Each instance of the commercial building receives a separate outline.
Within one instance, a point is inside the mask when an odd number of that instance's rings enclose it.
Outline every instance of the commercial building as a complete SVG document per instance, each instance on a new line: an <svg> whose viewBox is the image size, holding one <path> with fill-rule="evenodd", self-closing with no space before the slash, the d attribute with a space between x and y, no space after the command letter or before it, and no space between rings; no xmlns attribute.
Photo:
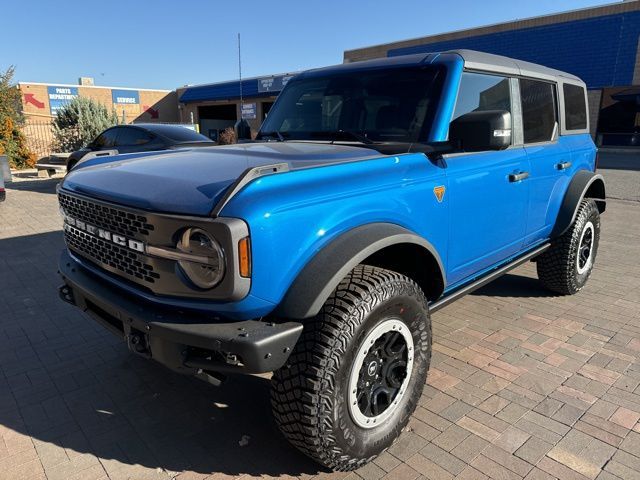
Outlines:
<svg viewBox="0 0 640 480"><path fill-rule="evenodd" d="M110 111L115 111L121 123L148 122L174 123L178 121L177 97L175 91L117 87L95 86L91 78L81 78L78 84L63 84L28 82L19 82L18 87L22 94L22 108L26 121L23 130L30 148L38 157L49 155L55 148L53 139L52 122L54 117L60 109L74 98L79 96L93 99L104 105Z"/></svg>
<svg viewBox="0 0 640 480"><path fill-rule="evenodd" d="M72 99L78 96L91 98L103 104L107 109L115 111L119 117L127 123L136 121L177 122L177 110L176 93L169 90L159 90L97 86L93 85L91 79L82 78L78 85L25 82L19 82L18 86L22 94L22 105L23 111L28 121L41 120L48 120L54 117L58 110Z"/></svg>
<svg viewBox="0 0 640 480"><path fill-rule="evenodd" d="M603 145L640 145L640 51L638 42L640 31L640 1L633 0L613 4L435 35L344 51L344 62L351 62L416 53L445 51L455 49L472 49L521 59L572 73L583 79L588 84L592 133L598 137L598 142Z"/></svg>
<svg viewBox="0 0 640 480"><path fill-rule="evenodd" d="M239 118L245 118L255 133L269 111L279 93L296 73L286 73L261 77L257 77L233 81L184 87L177 90L179 106L179 121L185 123L195 123L199 125L200 132L216 141L221 131L234 125Z"/></svg>

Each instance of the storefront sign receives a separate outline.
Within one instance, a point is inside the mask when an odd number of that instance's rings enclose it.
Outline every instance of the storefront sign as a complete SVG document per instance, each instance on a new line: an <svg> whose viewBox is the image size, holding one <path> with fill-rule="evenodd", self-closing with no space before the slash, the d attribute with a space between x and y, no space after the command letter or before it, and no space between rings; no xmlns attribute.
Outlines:
<svg viewBox="0 0 640 480"><path fill-rule="evenodd" d="M285 75L281 76L266 77L258 79L258 93L273 92L278 92L282 90L293 76L294 75Z"/></svg>
<svg viewBox="0 0 640 480"><path fill-rule="evenodd" d="M78 89L75 87L68 87L48 86L47 90L49 101L51 115L57 115L58 111L61 109L73 99L78 96Z"/></svg>
<svg viewBox="0 0 640 480"><path fill-rule="evenodd" d="M241 108L241 114L243 119L256 119L257 117L257 107L256 103L244 103Z"/></svg>
<svg viewBox="0 0 640 480"><path fill-rule="evenodd" d="M112 100L114 104L140 104L139 96L139 92L132 90L112 90Z"/></svg>

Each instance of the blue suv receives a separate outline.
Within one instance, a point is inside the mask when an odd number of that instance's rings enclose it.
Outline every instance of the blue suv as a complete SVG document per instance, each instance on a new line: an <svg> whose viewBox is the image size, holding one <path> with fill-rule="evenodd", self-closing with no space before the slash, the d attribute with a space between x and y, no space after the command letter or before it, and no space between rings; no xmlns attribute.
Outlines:
<svg viewBox="0 0 640 480"><path fill-rule="evenodd" d="M452 51L359 62L303 72L287 83L255 140L227 146L93 158L77 166L63 181L58 192L67 247L60 260L61 298L79 307L126 342L133 353L158 361L173 370L219 384L225 375L273 372L271 403L279 428L293 445L323 465L338 470L356 469L386 449L407 424L425 384L433 347L430 314L526 261L535 261L541 283L557 295L575 294L585 285L592 271L600 237L600 215L605 209L605 184L596 171L596 149L590 136L585 84L573 75L513 59L469 51Z"/></svg>

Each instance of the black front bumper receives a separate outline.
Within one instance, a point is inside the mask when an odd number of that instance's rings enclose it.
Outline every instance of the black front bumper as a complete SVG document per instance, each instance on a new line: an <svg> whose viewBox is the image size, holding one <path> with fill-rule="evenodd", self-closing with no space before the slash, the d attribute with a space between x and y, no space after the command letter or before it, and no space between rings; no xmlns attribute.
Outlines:
<svg viewBox="0 0 640 480"><path fill-rule="evenodd" d="M162 308L129 295L124 291L110 286L102 282L76 262L65 249L60 260L59 271L64 281L60 289L60 298L80 308L113 333L124 339L133 352L153 359L178 372L187 374L228 373L262 373L278 370L286 361L302 331L302 324L295 322L283 323L251 320L223 323L205 315Z"/></svg>

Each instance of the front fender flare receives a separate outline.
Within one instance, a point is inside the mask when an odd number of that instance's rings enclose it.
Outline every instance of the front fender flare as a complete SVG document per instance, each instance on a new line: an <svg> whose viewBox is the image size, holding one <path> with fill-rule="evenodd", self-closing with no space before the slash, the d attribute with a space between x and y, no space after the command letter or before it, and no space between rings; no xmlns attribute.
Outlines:
<svg viewBox="0 0 640 480"><path fill-rule="evenodd" d="M605 184L602 175L586 170L580 170L573 177L566 192L563 200L553 229L551 234L551 238L556 238L564 233L574 222L581 202L584 197L592 198L597 202L600 213L604 212L606 203L605 192Z"/></svg>
<svg viewBox="0 0 640 480"><path fill-rule="evenodd" d="M307 264L297 276L274 313L280 317L301 319L312 317L318 313L327 299L346 275L366 258L386 247L398 244L414 244L425 248L436 260L442 279L444 279L444 268L439 255L431 243L418 235L398 225L386 223L373 223L357 227L344 233L322 249Z"/></svg>

